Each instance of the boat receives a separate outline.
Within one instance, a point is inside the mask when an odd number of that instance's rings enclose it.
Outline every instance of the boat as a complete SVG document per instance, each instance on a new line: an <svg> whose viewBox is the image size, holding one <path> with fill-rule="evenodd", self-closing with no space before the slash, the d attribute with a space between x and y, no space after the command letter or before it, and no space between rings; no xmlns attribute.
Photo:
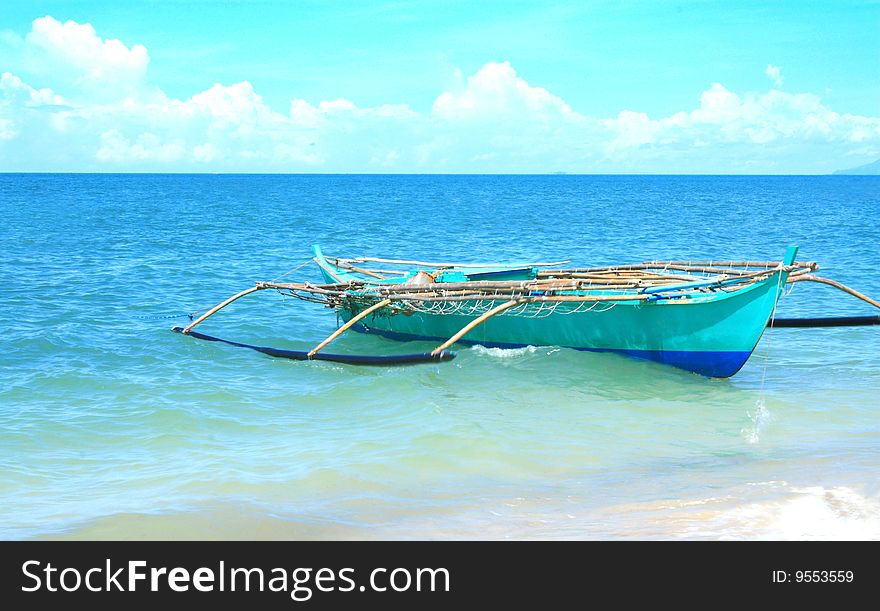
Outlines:
<svg viewBox="0 0 880 611"><path fill-rule="evenodd" d="M798 246L789 246L781 261L651 261L635 264L581 268L561 267L569 261L526 263L452 263L366 257L349 258L329 257L315 244L311 261L319 267L323 282L259 282L214 307L185 327L174 330L194 337L252 348L273 356L301 360L327 360L353 364L389 365L447 361L454 358L453 344L506 348L542 345L585 351L615 353L672 366L705 376L723 378L736 374L746 363L768 325L772 325L777 304L788 283L811 280L832 285L880 307L880 303L834 281L814 275L819 266L814 262L796 262ZM310 351L289 351L237 343L198 333L193 328L238 298L265 289L334 309L345 324ZM403 341L431 341L440 344L431 352L377 356L329 354L322 350L348 329Z"/></svg>

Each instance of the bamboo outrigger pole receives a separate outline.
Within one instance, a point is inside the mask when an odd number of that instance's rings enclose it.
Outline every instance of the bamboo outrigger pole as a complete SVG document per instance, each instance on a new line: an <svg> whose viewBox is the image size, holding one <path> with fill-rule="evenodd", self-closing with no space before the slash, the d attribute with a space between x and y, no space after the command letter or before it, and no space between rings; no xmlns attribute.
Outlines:
<svg viewBox="0 0 880 611"><path fill-rule="evenodd" d="M256 291L278 287L272 283L260 282L255 286L240 292L227 299L211 309L185 328L175 327L171 330L197 338L251 349L274 357L305 361L314 359L361 365L401 365L450 360L455 357L454 352L439 350L429 353L377 356L326 354L317 354L320 350L352 326L373 312L390 304L392 300L387 298L375 304L357 315L309 352L271 348L230 341L192 331L194 327L209 317L238 299Z"/></svg>
<svg viewBox="0 0 880 611"><path fill-rule="evenodd" d="M805 275L801 275L794 278L790 278L788 282L807 281L821 283L831 286L860 299L880 309L880 302L877 301L843 284L833 280L811 274L807 274Z"/></svg>
<svg viewBox="0 0 880 611"><path fill-rule="evenodd" d="M215 313L238 299L256 291L264 289L269 287L259 284L255 286L240 292L217 305L182 330L182 333L186 334L196 326Z"/></svg>
<svg viewBox="0 0 880 611"><path fill-rule="evenodd" d="M451 346L474 328L485 322L490 318L510 308L523 303L523 299L515 299L506 302L489 310L469 323L446 341L431 352L432 357L438 355Z"/></svg>
<svg viewBox="0 0 880 611"><path fill-rule="evenodd" d="M347 322L310 351L308 353L309 358L313 356L322 349L347 330L363 319L377 310L392 303L392 299L385 299L378 302L372 306L362 311Z"/></svg>

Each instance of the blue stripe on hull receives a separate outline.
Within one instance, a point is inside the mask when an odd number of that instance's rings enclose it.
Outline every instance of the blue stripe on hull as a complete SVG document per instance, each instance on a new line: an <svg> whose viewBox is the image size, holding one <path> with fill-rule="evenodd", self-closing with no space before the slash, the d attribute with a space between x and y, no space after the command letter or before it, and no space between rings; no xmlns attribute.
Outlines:
<svg viewBox="0 0 880 611"><path fill-rule="evenodd" d="M642 360L649 360L670 365L709 377L723 378L732 376L740 370L750 356L752 352L686 351L617 350L609 350Z"/></svg>
<svg viewBox="0 0 880 611"><path fill-rule="evenodd" d="M739 371L751 355L751 352L729 351L721 352L699 351L628 350L562 346L576 350L592 352L610 352L624 355L641 360L647 360L670 365L709 377L730 377ZM359 323L353 327L356 331L377 335L399 341L432 341L443 342L446 338L423 336L368 327ZM467 340L463 338L456 343L502 348L519 348L527 346L527 344Z"/></svg>

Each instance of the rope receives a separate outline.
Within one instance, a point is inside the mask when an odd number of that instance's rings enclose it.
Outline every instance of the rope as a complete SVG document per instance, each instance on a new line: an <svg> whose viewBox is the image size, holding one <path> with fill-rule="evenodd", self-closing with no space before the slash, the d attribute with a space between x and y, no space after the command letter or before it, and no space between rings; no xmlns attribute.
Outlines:
<svg viewBox="0 0 880 611"><path fill-rule="evenodd" d="M310 258L303 263L298 266L279 276L270 282L274 283L283 278L299 270L309 264L315 260Z"/></svg>
<svg viewBox="0 0 880 611"><path fill-rule="evenodd" d="M145 320L152 320L171 319L187 317L192 320L200 313L209 310L212 306L207 306L187 312L173 312L160 313L153 315L134 315L130 318ZM313 261L313 259L309 259L273 280L273 283L301 269Z"/></svg>
<svg viewBox="0 0 880 611"><path fill-rule="evenodd" d="M186 317L192 320L199 314L208 310L213 306L200 307L200 308L188 311L165 311L154 314L140 315L132 315L130 318L145 320L155 320L181 318Z"/></svg>
<svg viewBox="0 0 880 611"><path fill-rule="evenodd" d="M767 350L762 374L761 387L761 400L764 400L765 383L767 367L769 362L773 327L775 319L775 314L777 309L779 296L782 286L781 282L782 276L781 272L778 277L777 286L777 298L772 309L770 319L770 324L767 326L771 333L768 333Z"/></svg>
<svg viewBox="0 0 880 611"><path fill-rule="evenodd" d="M772 309L770 318L770 322L767 327L769 331L767 339L767 346L762 373L759 397L756 403L756 411L754 419L754 428L749 437L750 444L759 442L759 431L762 420L766 415L765 385L767 368L769 363L771 352L771 348L772 332L775 320L775 315L782 286L782 273L779 273L777 284L776 300Z"/></svg>
<svg viewBox="0 0 880 611"><path fill-rule="evenodd" d="M769 413L767 410L767 402L765 398L765 383L767 379L767 366L770 361L770 348L773 337L773 324L776 320L776 307L779 302L779 293L783 290L782 283L782 274L780 273L776 285L776 300L773 304L773 308L770 312L770 324L766 326L771 331L767 338L767 352L764 357L764 367L761 373L761 389L759 393L758 399L755 403L755 414L753 418L750 413L749 415L752 419L752 429L748 436L748 443L758 443L760 440L761 425L766 419Z"/></svg>
<svg viewBox="0 0 880 611"><path fill-rule="evenodd" d="M182 312L165 314L147 315L134 315L130 318L145 320L172 319L177 318L188 317L191 321L197 313L202 310L197 310L192 312Z"/></svg>

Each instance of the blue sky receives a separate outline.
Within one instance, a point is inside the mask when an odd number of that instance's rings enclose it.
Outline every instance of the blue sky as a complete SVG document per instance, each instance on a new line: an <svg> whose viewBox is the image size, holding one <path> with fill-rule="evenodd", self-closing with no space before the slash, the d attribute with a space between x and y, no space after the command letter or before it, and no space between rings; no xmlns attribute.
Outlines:
<svg viewBox="0 0 880 611"><path fill-rule="evenodd" d="M880 3L874 2L420 2L162 2L49 2L5 0L0 27L0 170L140 171L473 172L822 173L880 158Z"/></svg>

